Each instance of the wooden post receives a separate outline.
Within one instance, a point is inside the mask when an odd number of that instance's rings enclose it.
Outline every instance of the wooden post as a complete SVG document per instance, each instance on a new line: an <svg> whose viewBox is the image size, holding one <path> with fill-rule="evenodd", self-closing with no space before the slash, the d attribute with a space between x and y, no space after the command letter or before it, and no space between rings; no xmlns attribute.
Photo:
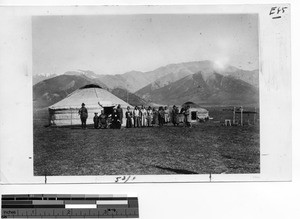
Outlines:
<svg viewBox="0 0 300 219"><path fill-rule="evenodd" d="M126 84L127 96L127 104L128 102L128 84Z"/></svg>
<svg viewBox="0 0 300 219"><path fill-rule="evenodd" d="M233 124L235 124L235 113L236 107L234 107L233 110Z"/></svg>
<svg viewBox="0 0 300 219"><path fill-rule="evenodd" d="M52 117L52 113L50 109L48 109L48 115L49 113L48 121L48 125L51 126Z"/></svg>
<svg viewBox="0 0 300 219"><path fill-rule="evenodd" d="M254 115L254 121L253 122L255 126L256 114L256 108L255 106Z"/></svg>
<svg viewBox="0 0 300 219"><path fill-rule="evenodd" d="M243 126L243 109L242 105L240 109L241 113L241 126Z"/></svg>

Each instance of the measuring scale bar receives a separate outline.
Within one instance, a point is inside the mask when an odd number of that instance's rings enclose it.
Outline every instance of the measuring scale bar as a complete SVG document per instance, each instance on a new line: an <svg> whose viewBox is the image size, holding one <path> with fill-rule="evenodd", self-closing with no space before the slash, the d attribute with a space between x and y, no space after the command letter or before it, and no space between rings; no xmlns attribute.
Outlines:
<svg viewBox="0 0 300 219"><path fill-rule="evenodd" d="M120 218L139 218L138 205L138 201L137 197L92 196L92 195L40 195L2 195L2 218L113 218L111 217Z"/></svg>

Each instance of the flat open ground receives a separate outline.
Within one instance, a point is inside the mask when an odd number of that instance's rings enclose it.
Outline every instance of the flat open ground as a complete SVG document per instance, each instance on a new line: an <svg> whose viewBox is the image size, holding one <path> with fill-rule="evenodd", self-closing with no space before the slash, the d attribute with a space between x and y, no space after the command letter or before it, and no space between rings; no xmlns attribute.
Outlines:
<svg viewBox="0 0 300 219"><path fill-rule="evenodd" d="M55 128L51 127L46 128L42 126L40 120L34 119L34 175L119 175L174 174L196 174L219 173L260 173L260 165L259 125L243 126L235 126L227 127L211 121L207 123L200 123L190 128L180 126L176 127L169 125L164 127L136 128L116 130L108 129L95 130L92 127L86 130L74 127Z"/></svg>

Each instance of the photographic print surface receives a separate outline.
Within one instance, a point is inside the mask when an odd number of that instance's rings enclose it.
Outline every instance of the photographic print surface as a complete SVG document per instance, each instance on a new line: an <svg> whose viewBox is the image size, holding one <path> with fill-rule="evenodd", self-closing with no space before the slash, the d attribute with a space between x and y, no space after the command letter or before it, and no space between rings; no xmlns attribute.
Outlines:
<svg viewBox="0 0 300 219"><path fill-rule="evenodd" d="M182 174L239 174L260 173L259 58L258 14L135 14L127 15L32 16L33 98L33 124L34 176L97 175L159 175Z"/></svg>

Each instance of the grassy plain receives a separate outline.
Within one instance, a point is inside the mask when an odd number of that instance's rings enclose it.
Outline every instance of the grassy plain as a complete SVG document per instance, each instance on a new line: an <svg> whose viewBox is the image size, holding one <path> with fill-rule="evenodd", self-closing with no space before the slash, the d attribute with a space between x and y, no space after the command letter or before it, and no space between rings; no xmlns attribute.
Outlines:
<svg viewBox="0 0 300 219"><path fill-rule="evenodd" d="M191 128L183 127L182 123L178 128L170 124L163 127L135 128L128 129L124 128L120 130L107 129L96 130L91 127L85 130L75 127L44 127L47 122L47 111L43 110L35 111L34 116L34 175L122 175L175 174L203 174L212 173L216 174L225 173L260 173L260 144L259 125L231 126L223 126L218 121L222 121L226 118L232 119L232 112L223 111L218 108L210 108L210 116L214 118L206 123L199 123ZM252 118L248 116L248 120Z"/></svg>

